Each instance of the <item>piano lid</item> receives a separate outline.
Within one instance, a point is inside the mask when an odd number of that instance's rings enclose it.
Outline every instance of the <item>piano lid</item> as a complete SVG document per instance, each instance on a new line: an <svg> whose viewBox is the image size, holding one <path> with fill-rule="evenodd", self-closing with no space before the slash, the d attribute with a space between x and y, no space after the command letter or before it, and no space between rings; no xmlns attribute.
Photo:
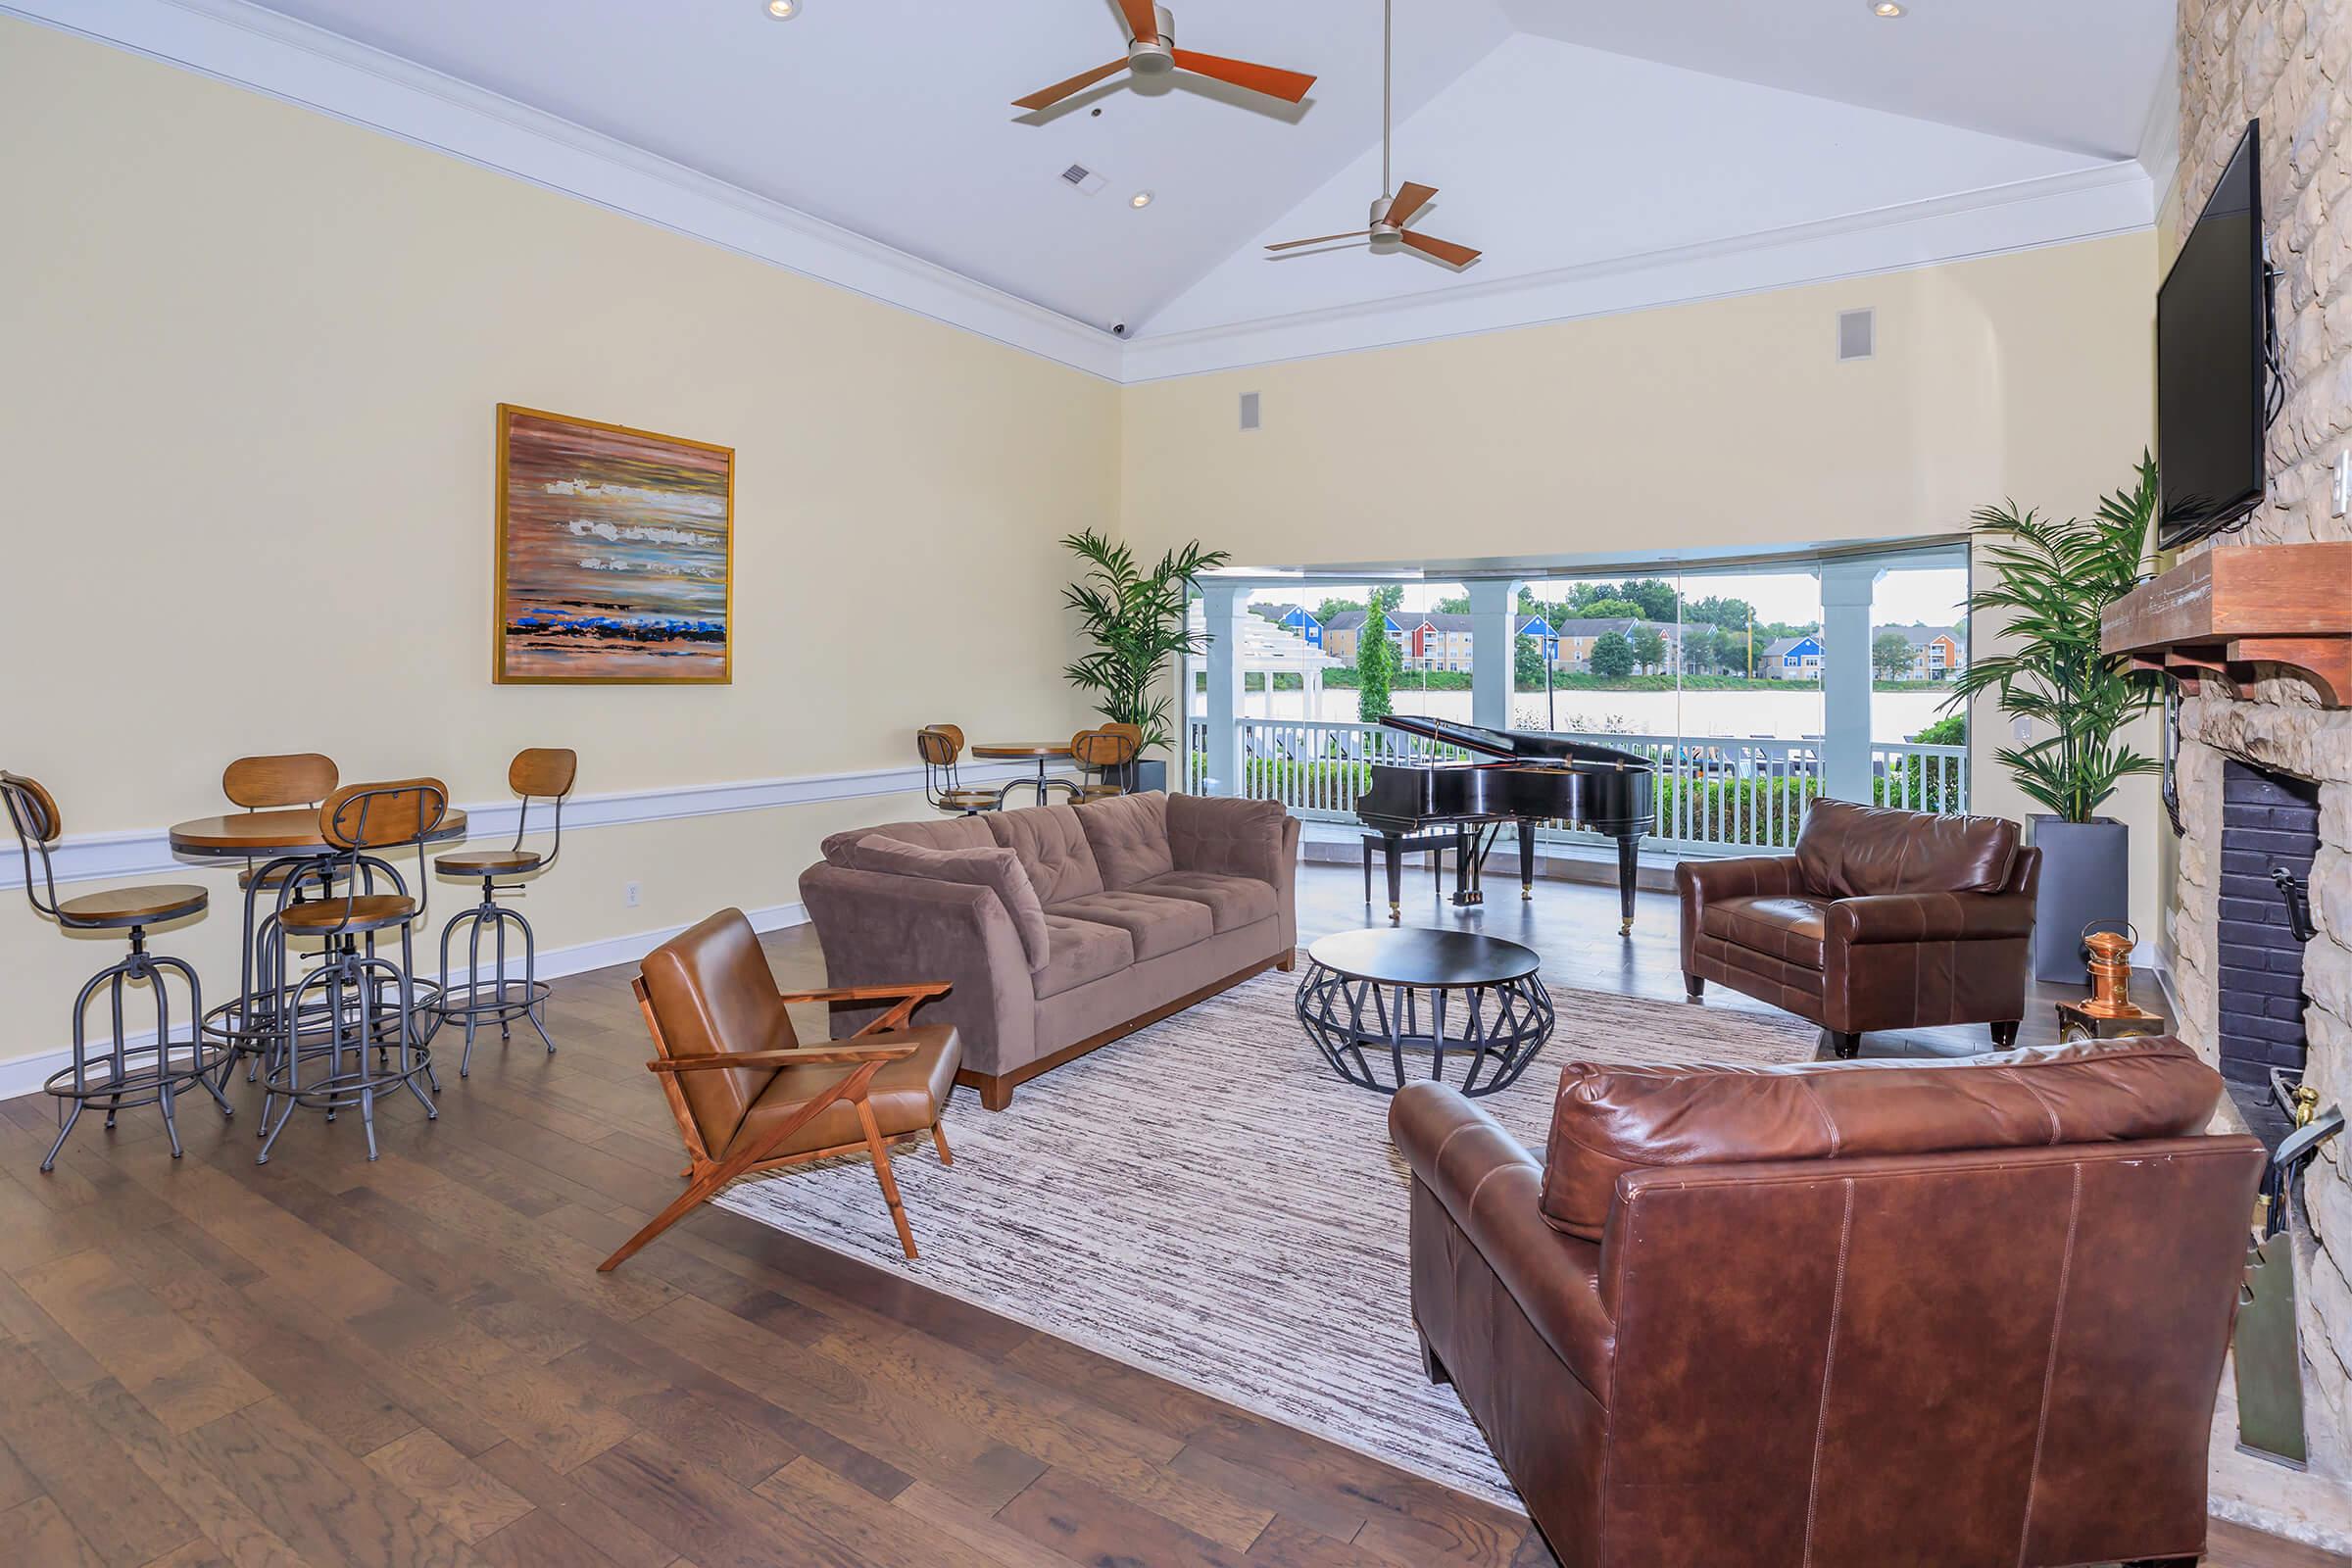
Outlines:
<svg viewBox="0 0 2352 1568"><path fill-rule="evenodd" d="M1558 732L1499 730L1429 717L1390 714L1378 720L1383 726L1487 756L1539 762L1582 762L1648 769L1649 760L1637 754Z"/></svg>

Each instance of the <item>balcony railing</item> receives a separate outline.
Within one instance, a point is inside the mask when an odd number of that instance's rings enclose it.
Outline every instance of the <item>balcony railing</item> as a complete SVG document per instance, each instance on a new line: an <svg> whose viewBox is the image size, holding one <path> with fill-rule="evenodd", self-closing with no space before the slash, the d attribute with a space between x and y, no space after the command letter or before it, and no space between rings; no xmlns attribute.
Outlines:
<svg viewBox="0 0 2352 1568"><path fill-rule="evenodd" d="M1718 854L1751 848L1791 849L1808 804L1822 793L1822 742L1595 733L1592 742L1632 753L1648 760L1656 777L1653 846L1674 853ZM1373 762L1466 759L1471 754L1376 725L1250 717L1240 720L1244 778L1235 794L1277 801L1304 819L1353 821L1353 801L1367 790ZM1966 747L1874 742L1871 747L1874 799L1881 805L1926 811L1963 811L1967 808L1969 772ZM1196 716L1188 723L1185 776L1195 792L1211 787L1205 776L1207 722ZM1597 838L1553 824L1541 830L1542 838L1584 842Z"/></svg>

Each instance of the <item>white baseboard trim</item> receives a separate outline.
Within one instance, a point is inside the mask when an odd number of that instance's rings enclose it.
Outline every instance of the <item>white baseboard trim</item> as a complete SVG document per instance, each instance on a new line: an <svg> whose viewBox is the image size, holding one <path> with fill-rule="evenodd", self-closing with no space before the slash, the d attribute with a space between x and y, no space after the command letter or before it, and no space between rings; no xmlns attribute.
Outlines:
<svg viewBox="0 0 2352 1568"><path fill-rule="evenodd" d="M539 952L536 974L543 979L555 979L635 961L657 947L687 929L686 925L673 925ZM0 1062L0 1100L35 1093L50 1074L72 1064L71 1045ZM755 929L762 933L791 928L808 922L806 906L795 902L746 911ZM154 1044L154 1032L151 1028L135 1032L127 1043L135 1048ZM520 961L517 956L509 963L509 978L520 978Z"/></svg>
<svg viewBox="0 0 2352 1568"><path fill-rule="evenodd" d="M675 786L573 797L564 804L564 826L566 833L670 819L740 812L896 794L920 794L924 784L923 768L915 765ZM50 848L57 883L185 872L191 865L228 862L184 860L172 855L167 827L65 836ZM512 839L517 826L518 802L509 799L465 805L470 841L486 844ZM968 782L995 786L1036 776L1033 765L977 763L959 771ZM24 886L24 867L20 856L0 857L0 892ZM549 820L543 807L533 811L533 835L544 832Z"/></svg>

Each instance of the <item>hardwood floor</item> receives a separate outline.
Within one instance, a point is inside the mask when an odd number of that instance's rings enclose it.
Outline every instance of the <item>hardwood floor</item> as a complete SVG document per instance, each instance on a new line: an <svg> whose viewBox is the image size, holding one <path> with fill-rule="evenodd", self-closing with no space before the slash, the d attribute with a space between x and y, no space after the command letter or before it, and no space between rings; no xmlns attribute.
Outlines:
<svg viewBox="0 0 2352 1568"><path fill-rule="evenodd" d="M383 1159L368 1164L356 1125L299 1118L266 1168L253 1165L255 1093L240 1084L234 1123L191 1102L180 1117L188 1157L172 1163L151 1113L127 1114L112 1136L87 1116L49 1178L35 1169L53 1126L41 1096L0 1103L0 1565L709 1568L779 1564L1070 1568L1074 1565L1551 1565L1552 1556L1518 1517L723 1211L704 1209L610 1277L594 1263L676 1193L683 1162L621 968L558 981L549 1022L562 1053L485 1043L465 1082L448 1048L438 1124L403 1096L378 1112ZM1645 894L1635 937L1618 940L1612 891L1551 883L1469 914L1408 905L1409 920L1462 924L1532 942L1567 983L1679 999L1672 902ZM1366 924L1354 868L1302 867L1302 936ZM2298 1568L2338 1559L2216 1523L2209 1562L2232 1568ZM805 928L767 939L782 983L821 983L815 941ZM1980 1050L1970 1030L1872 1041L1871 1049ZM984 1114L960 1094L950 1120ZM2052 1035L2045 1008L2025 1038Z"/></svg>

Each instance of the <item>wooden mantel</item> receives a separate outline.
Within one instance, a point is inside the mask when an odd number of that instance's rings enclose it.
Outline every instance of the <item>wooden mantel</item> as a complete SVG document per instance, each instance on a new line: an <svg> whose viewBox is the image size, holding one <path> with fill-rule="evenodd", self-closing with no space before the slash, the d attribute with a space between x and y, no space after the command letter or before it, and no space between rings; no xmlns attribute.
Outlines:
<svg viewBox="0 0 2352 1568"><path fill-rule="evenodd" d="M2176 566L2105 608L2102 619L2101 651L2130 656L2136 666L2174 676L2192 692L2203 679L2219 679L2232 690L2262 673L2254 665L2282 665L2311 682L2326 708L2352 706L2352 543L2221 545Z"/></svg>

